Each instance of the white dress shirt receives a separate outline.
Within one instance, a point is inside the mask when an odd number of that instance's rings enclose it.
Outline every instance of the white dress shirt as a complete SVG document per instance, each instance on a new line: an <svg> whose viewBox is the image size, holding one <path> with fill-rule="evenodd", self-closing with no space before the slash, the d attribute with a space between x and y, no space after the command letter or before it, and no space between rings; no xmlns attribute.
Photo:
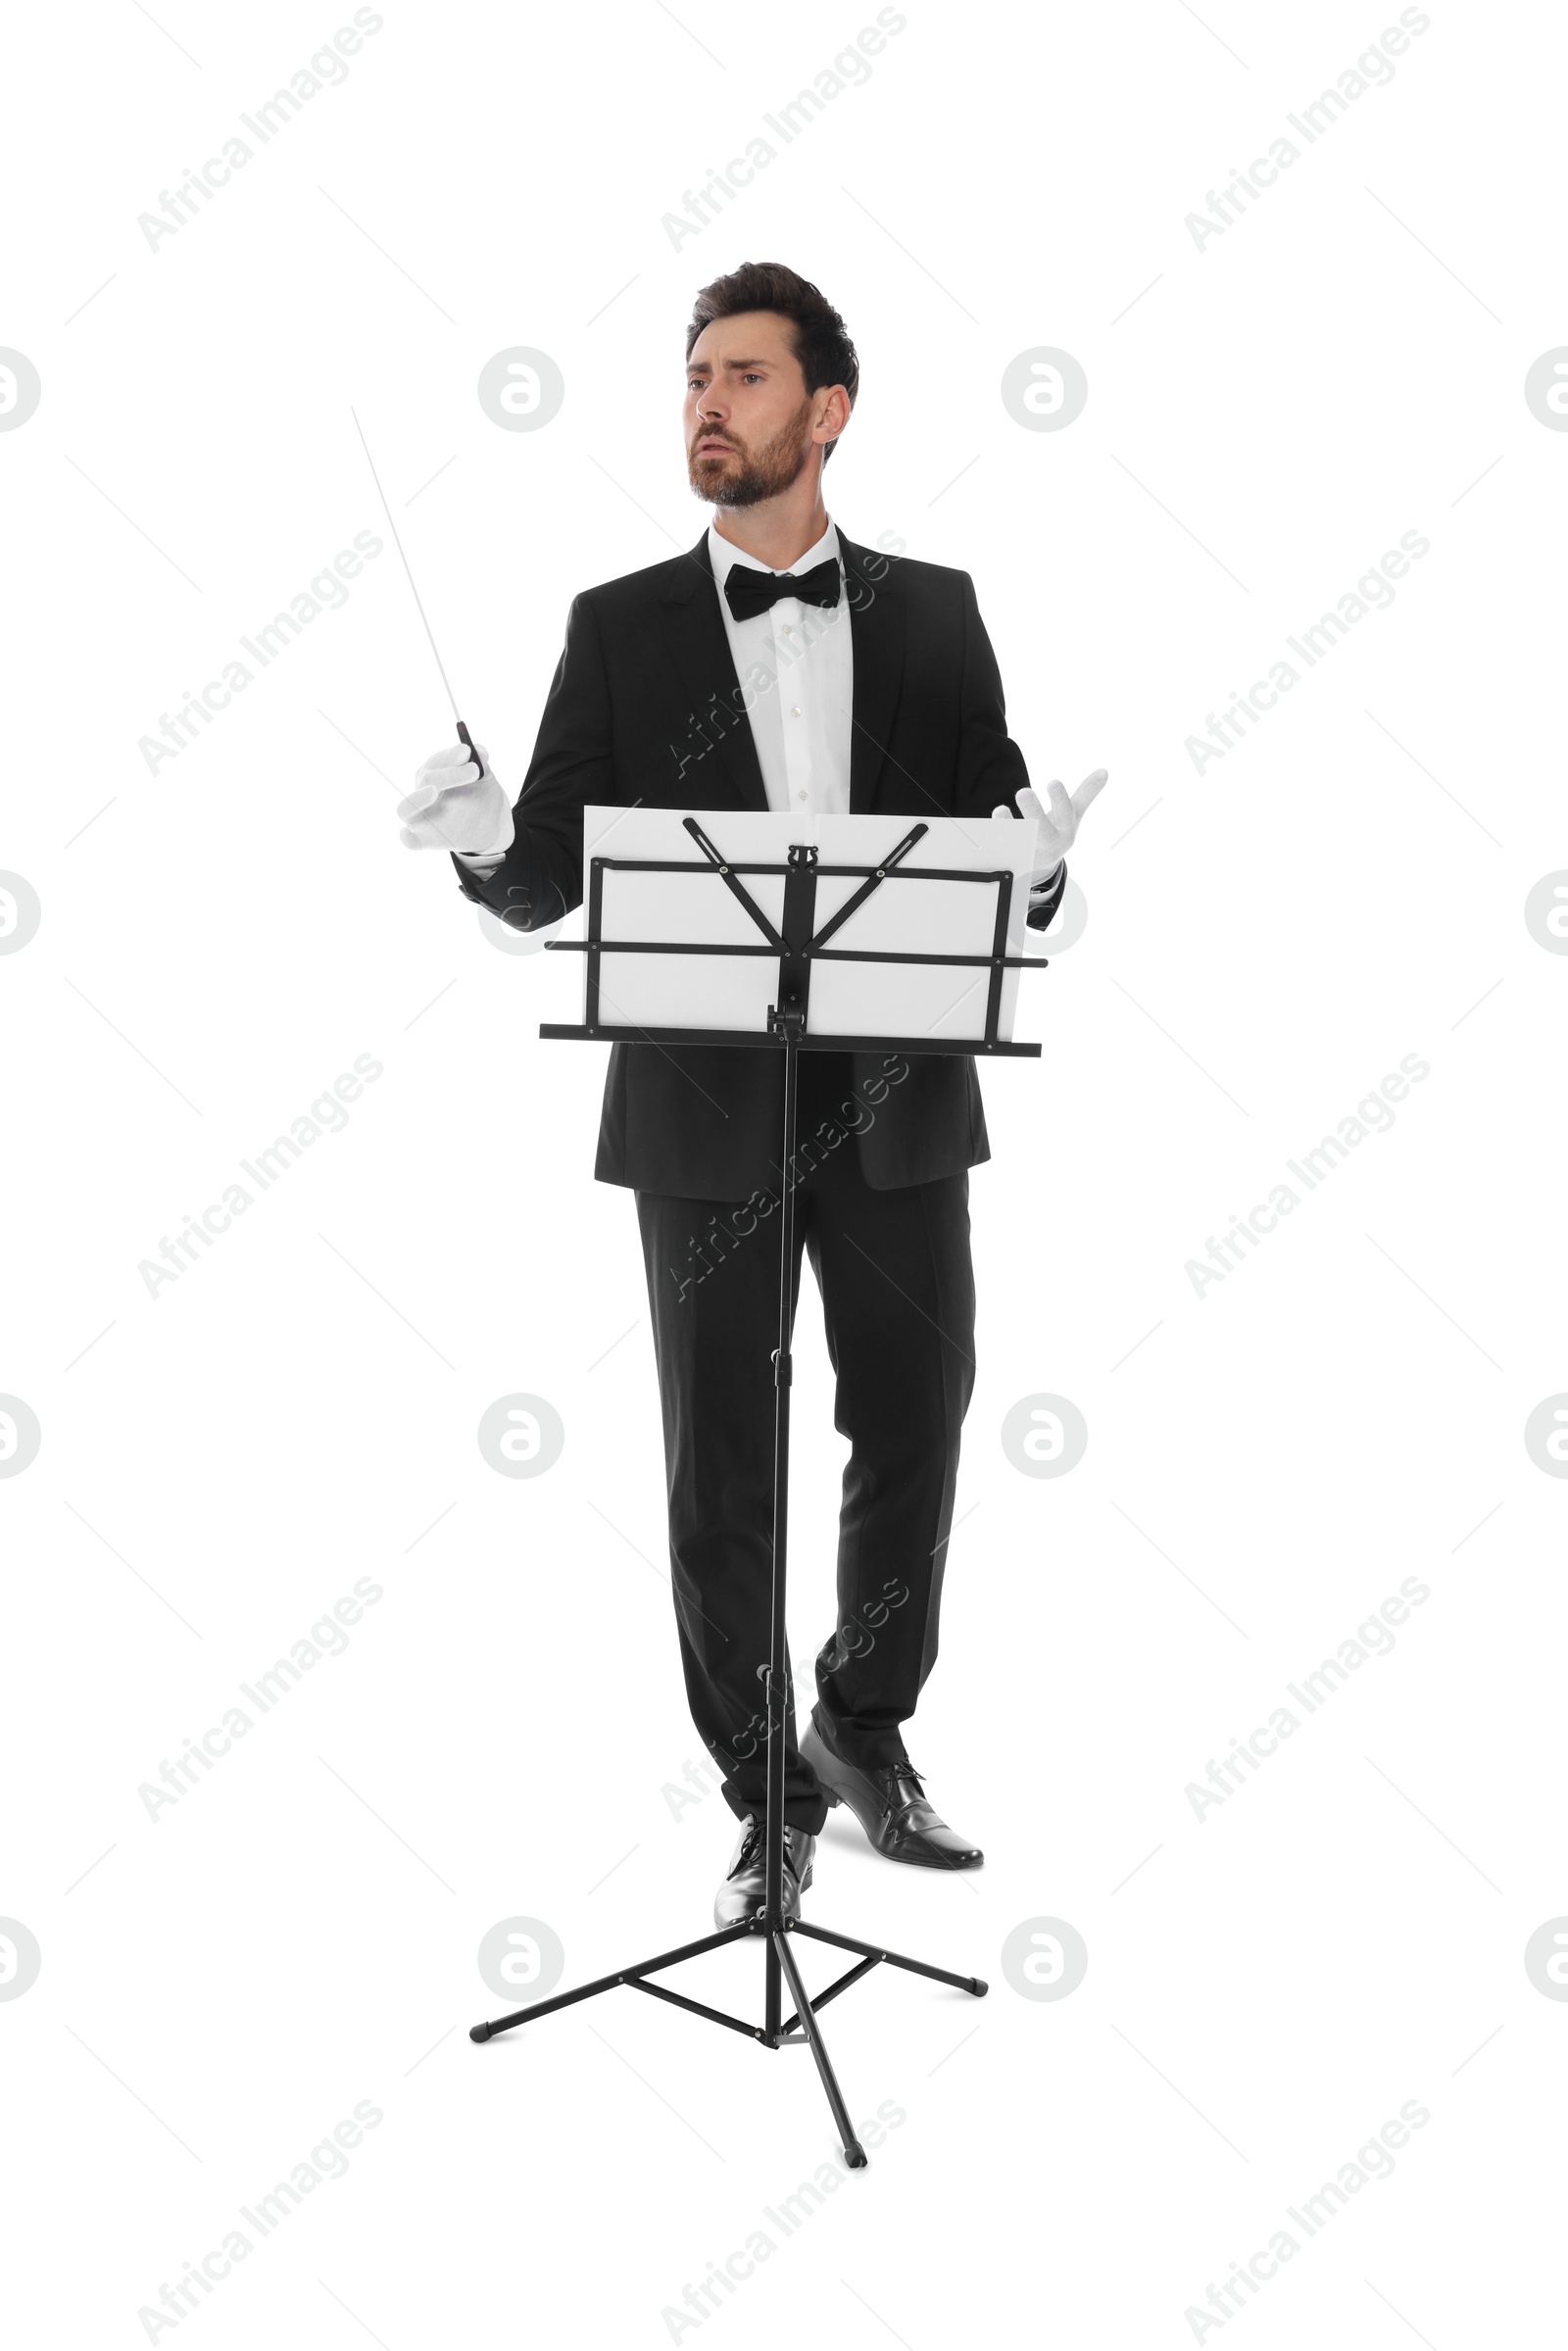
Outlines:
<svg viewBox="0 0 1568 2351"><path fill-rule="evenodd" d="M852 624L843 559L831 519L822 537L786 569L802 574L831 560L839 563L840 601L830 609L783 596L765 612L737 621L724 595L725 579L735 564L769 573L770 567L709 528L708 546L726 635L748 710L769 810L836 814L849 813L853 691Z"/></svg>

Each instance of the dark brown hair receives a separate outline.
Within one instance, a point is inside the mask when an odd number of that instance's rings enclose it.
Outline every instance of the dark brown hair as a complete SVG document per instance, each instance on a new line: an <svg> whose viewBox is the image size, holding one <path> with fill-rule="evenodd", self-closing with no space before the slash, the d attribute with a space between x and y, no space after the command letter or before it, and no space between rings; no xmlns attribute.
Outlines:
<svg viewBox="0 0 1568 2351"><path fill-rule="evenodd" d="M816 286L786 266L775 263L748 263L710 283L698 292L686 337L687 360L701 332L714 320L754 311L772 312L790 319L794 352L802 367L807 392L842 383L853 411L858 391L858 366L856 350L842 318ZM824 445L824 463L832 456L836 441Z"/></svg>

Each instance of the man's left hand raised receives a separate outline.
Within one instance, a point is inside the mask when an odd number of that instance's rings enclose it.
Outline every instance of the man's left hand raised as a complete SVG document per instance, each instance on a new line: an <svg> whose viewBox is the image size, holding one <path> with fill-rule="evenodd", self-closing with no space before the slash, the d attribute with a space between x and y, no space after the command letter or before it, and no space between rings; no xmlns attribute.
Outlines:
<svg viewBox="0 0 1568 2351"><path fill-rule="evenodd" d="M1039 861L1030 879L1031 892L1052 881L1074 843L1082 818L1108 779L1106 769L1094 770L1070 796L1056 779L1048 784L1049 808L1031 788L1025 787L1016 796L1016 813L1023 818L1035 817L1040 821ZM1004 804L993 810L993 818L1007 821L1014 812Z"/></svg>

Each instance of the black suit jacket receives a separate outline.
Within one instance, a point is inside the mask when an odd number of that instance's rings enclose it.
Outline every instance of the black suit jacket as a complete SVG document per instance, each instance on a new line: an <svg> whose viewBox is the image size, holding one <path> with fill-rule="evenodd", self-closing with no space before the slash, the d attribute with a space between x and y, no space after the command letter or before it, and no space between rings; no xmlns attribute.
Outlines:
<svg viewBox="0 0 1568 2351"><path fill-rule="evenodd" d="M705 534L692 552L585 591L574 599L528 772L514 808L515 838L500 866L480 876L454 858L463 893L523 930L552 922L582 902L582 810L585 805L767 809L766 794L720 611ZM914 816L989 816L1029 782L1022 755L1007 734L998 666L966 572L860 549L841 536L854 649L851 811ZM656 1193L729 1201L777 1188L781 1173L781 1083L777 1057L758 1050L615 1043L611 1050L595 1173L599 1180ZM961 1055L909 1056L886 1090L880 1056L855 1055L855 1081L874 1106L856 1128L862 1174L873 1188L890 1189L956 1174L991 1155L973 1058ZM1066 871L1032 923L1041 928L1057 904Z"/></svg>

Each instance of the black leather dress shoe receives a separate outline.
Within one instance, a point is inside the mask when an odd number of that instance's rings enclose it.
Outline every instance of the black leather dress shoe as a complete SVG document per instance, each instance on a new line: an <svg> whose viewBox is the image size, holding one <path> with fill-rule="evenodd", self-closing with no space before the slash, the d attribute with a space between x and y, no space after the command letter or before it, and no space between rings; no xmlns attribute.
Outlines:
<svg viewBox="0 0 1568 2351"><path fill-rule="evenodd" d="M919 1775L906 1758L886 1766L864 1767L852 1764L836 1753L820 1733L813 1717L800 1739L800 1755L810 1764L831 1804L845 1803L858 1820L874 1849L883 1856L906 1864L954 1870L975 1867L984 1860L983 1851L945 1824L926 1797Z"/></svg>
<svg viewBox="0 0 1568 2351"><path fill-rule="evenodd" d="M765 1849L763 1824L758 1816L748 1815L743 1819L741 1835L727 1874L714 1901L714 1925L722 1929L760 1916L765 1906ZM802 1892L811 1885L815 1837L786 1824L783 1848L783 1901L786 1917L800 1918Z"/></svg>

